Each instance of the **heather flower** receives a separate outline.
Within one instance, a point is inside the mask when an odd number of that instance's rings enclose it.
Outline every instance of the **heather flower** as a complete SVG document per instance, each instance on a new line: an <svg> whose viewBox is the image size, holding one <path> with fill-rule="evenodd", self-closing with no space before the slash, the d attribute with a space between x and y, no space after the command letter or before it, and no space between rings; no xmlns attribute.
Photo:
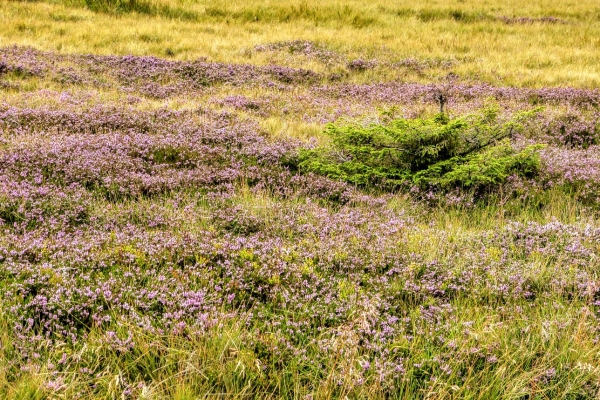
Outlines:
<svg viewBox="0 0 600 400"><path fill-rule="evenodd" d="M157 373L178 354L192 354L181 379L196 379L195 351L218 347L219 367L232 368L240 379L260 385L291 364L334 383L336 390L380 390L381 397L391 397L409 383L460 393L466 373L495 371L523 345L571 335L577 329L585 346L595 343L600 303L600 282L597 278L600 229L583 211L571 219L546 219L542 193L561 188L589 207L598 207L600 173L595 108L600 102L599 90L563 88L523 89L452 80L443 85L384 81L368 84L326 83L313 71L276 66L265 67L132 56L67 55L14 46L0 49L0 74L19 73L51 81L60 88L5 96L0 106L0 298L8 328L0 350L14 355L7 366L10 375L42 373L47 396L60 395L71 379L84 382L87 390L100 392L109 379L116 395L142 396L156 387L140 375L138 360L155 356ZM299 174L291 160L300 148L315 148L316 142L271 137L261 125L266 115L286 122L320 124L344 118L379 121L395 113L409 117L437 111L436 94L448 91L448 113L470 112L495 97L504 118L533 103L549 107L515 139L515 148L542 141L540 177L510 177L502 190L525 204L536 204L536 221L525 221L509 201L483 209L472 194L459 189L442 194L413 186L386 195L313 174ZM303 41L268 45L255 51L278 51L325 62L338 58L316 44ZM540 375L530 381L539 391L562 383L562 374L537 353L534 366ZM201 105L179 110L154 106L156 99L192 99ZM405 60L402 68L444 67L441 60ZM595 377L594 366L586 361L573 366L581 376ZM101 77L102 90L113 92L119 100L105 100L95 86ZM483 228L472 228L476 217L491 221ZM249 95L254 87L261 87L261 96Z"/></svg>

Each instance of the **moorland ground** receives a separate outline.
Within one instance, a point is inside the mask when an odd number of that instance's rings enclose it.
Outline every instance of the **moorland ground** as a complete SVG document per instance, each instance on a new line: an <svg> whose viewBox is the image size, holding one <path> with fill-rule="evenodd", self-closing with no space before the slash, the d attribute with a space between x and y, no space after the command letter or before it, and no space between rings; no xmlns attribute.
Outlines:
<svg viewBox="0 0 600 400"><path fill-rule="evenodd" d="M463 0L430 2L250 1L245 2L94 0L0 1L0 397L24 399L65 398L508 398L597 398L600 394L599 298L600 112L600 7L595 1L549 2Z"/></svg>

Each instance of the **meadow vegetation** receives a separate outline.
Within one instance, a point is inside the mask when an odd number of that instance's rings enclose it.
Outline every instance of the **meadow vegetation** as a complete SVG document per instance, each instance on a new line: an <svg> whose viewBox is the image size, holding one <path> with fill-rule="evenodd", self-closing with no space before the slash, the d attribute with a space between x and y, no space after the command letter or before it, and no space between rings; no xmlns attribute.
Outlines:
<svg viewBox="0 0 600 400"><path fill-rule="evenodd" d="M0 399L188 399L205 398L592 399L600 397L600 72L600 7L592 0L571 3L467 0L438 2L288 1L93 0L0 1Z"/></svg>
<svg viewBox="0 0 600 400"><path fill-rule="evenodd" d="M557 3L552 1L526 2L514 0L491 3L479 0L455 0L439 2L404 1L396 3L381 1L317 1L287 2L262 0L240 1L126 0L63 0L27 1L3 0L0 15L3 28L0 34L0 45L32 45L45 50L79 53L155 55L184 61L206 56L210 61L261 64L271 63L319 70L325 68L321 62L290 57L288 53L252 52L253 47L271 43L301 39L321 44L351 59L374 59L380 62L375 72L354 79L363 81L401 77L428 82L451 71L465 78L503 84L536 87L563 85L575 87L597 87L600 81L596 67L600 60L600 7L595 0L572 1Z"/></svg>

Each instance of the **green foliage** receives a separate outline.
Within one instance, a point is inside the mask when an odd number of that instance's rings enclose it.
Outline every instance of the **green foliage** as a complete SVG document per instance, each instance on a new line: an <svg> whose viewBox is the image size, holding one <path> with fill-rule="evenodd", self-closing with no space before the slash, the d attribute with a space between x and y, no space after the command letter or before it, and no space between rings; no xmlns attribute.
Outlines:
<svg viewBox="0 0 600 400"><path fill-rule="evenodd" d="M511 144L510 138L522 128L521 122L534 114L537 110L520 113L511 120L503 122L498 121L498 108L490 106L475 114L453 119L442 113L427 119L395 119L386 123L352 124L329 124L324 132L332 139L329 146L301 152L298 162L300 171L317 173L362 186L377 186L392 189L405 185L417 185L423 188L436 188L444 190L458 188L479 190L503 183L511 175L533 177L539 170L538 145L529 146L517 152Z"/></svg>
<svg viewBox="0 0 600 400"><path fill-rule="evenodd" d="M436 163L413 175L413 181L420 185L436 185L445 188L457 187L464 188L478 188L501 184L512 174L520 176L530 177L535 175L541 166L536 152L542 147L538 145L528 146L520 152L515 152L508 141L504 140L499 144L466 157L457 157Z"/></svg>

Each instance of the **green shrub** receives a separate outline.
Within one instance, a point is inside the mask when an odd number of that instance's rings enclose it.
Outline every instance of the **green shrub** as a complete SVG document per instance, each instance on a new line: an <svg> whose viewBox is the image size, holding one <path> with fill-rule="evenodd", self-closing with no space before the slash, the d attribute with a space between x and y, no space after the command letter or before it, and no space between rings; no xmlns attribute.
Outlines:
<svg viewBox="0 0 600 400"><path fill-rule="evenodd" d="M510 141L511 137L522 129L521 122L534 114L537 110L520 113L511 120L503 122L498 121L498 108L488 107L480 112L459 118L451 119L443 113L427 119L396 119L387 123L351 124L329 124L324 132L331 138L331 145L301 152L297 161L298 168L303 172L311 172L342 180L361 186L376 186L392 189L407 185L445 190L459 188L480 190L503 183L511 175L533 177L539 169L538 149L540 145L529 146L519 151L514 149Z"/></svg>

